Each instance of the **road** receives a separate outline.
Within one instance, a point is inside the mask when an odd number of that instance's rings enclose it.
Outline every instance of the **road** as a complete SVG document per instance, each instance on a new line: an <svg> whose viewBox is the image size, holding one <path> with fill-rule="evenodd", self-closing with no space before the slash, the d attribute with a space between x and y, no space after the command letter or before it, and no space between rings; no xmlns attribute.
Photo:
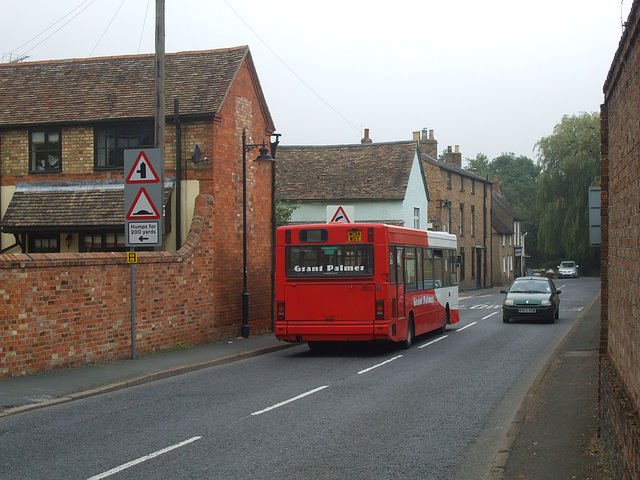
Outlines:
<svg viewBox="0 0 640 480"><path fill-rule="evenodd" d="M386 346L364 346L333 349L324 353L311 352L305 345L116 392L0 419L0 478L33 479L114 479L166 478L195 479L327 479L432 479L483 478L516 410L540 368L576 322L581 312L599 294L600 282L596 277L555 281L562 291L560 319L554 324L518 322L503 325L500 307L502 295L472 296L461 300L461 322L448 328L446 334L430 334L419 338L409 351Z"/></svg>

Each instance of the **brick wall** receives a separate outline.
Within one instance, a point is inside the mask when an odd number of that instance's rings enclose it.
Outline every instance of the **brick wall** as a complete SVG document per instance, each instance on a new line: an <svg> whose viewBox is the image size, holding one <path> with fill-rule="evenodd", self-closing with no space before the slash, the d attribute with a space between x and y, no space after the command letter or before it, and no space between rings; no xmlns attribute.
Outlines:
<svg viewBox="0 0 640 480"><path fill-rule="evenodd" d="M601 109L602 123L602 246L602 309L600 392L601 431L615 479L640 479L640 419L638 412L640 405L640 311L637 306L640 295L640 173L640 88L636 73L640 67L640 47L637 40L640 30L640 3L636 0L633 5L621 40L604 87L605 102Z"/></svg>
<svg viewBox="0 0 640 480"><path fill-rule="evenodd" d="M28 374L92 362L125 358L131 355L130 267L126 262L126 253L0 255L0 378ZM212 248L218 229L214 215L215 203L211 196L202 195L197 198L193 223L185 245L177 252L140 252L135 270L136 294L136 348L138 355L172 347L178 344L197 344L239 336L241 322L240 315L227 317L215 300L229 279L216 276L216 266L225 262L225 258ZM252 334L267 333L271 328L271 317L265 314L265 305L270 305L271 290L256 288L264 282L254 280L255 274L250 271L251 285L257 287L251 291L249 320ZM241 290L236 290L233 297L239 305Z"/></svg>

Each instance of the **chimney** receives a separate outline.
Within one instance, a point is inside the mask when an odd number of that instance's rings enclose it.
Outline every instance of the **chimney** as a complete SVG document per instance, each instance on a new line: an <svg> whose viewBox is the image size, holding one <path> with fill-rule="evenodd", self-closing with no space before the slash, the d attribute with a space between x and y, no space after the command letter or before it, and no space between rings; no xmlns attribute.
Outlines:
<svg viewBox="0 0 640 480"><path fill-rule="evenodd" d="M492 190L502 197L502 195L500 191L499 181L497 177L494 176L493 184L492 186Z"/></svg>
<svg viewBox="0 0 640 480"><path fill-rule="evenodd" d="M364 130L364 138L361 139L361 144L368 144L373 143L369 136L369 130L370 129L366 128Z"/></svg>
<svg viewBox="0 0 640 480"><path fill-rule="evenodd" d="M413 139L418 141L419 145L420 153L428 156L434 159L437 159L437 142L434 138L434 130L428 130L425 128L420 131L413 132Z"/></svg>
<svg viewBox="0 0 640 480"><path fill-rule="evenodd" d="M449 146L445 156L445 162L450 164L455 165L461 168L462 166L462 155L459 150L459 145L455 145L455 151L453 151L451 146Z"/></svg>

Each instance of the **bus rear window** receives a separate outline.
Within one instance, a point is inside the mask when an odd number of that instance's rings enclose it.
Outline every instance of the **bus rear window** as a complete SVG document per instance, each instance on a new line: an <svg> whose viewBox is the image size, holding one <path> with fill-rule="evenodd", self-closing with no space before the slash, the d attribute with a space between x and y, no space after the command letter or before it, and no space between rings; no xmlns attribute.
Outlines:
<svg viewBox="0 0 640 480"><path fill-rule="evenodd" d="M374 272L373 245L369 244L361 244L357 245L326 245L292 246L286 247L286 277L316 277L337 276L342 277L365 276L372 276Z"/></svg>
<svg viewBox="0 0 640 480"><path fill-rule="evenodd" d="M299 241L302 243L322 243L327 242L328 238L328 231L325 229L305 229L299 231Z"/></svg>

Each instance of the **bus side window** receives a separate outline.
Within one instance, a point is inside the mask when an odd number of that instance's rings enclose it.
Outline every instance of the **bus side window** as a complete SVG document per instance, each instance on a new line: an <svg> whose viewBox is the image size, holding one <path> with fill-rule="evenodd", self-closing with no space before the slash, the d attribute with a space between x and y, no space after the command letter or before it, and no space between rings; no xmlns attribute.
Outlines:
<svg viewBox="0 0 640 480"><path fill-rule="evenodd" d="M416 252L416 248L412 247L407 247L405 250L405 259L406 291L417 291L417 269Z"/></svg>
<svg viewBox="0 0 640 480"><path fill-rule="evenodd" d="M458 257L455 250L451 250L450 252L451 262L450 264L451 268L451 285L454 286L458 285Z"/></svg>
<svg viewBox="0 0 640 480"><path fill-rule="evenodd" d="M396 254L397 276L397 284L404 284L404 272L403 251L403 247L396 247Z"/></svg>
<svg viewBox="0 0 640 480"><path fill-rule="evenodd" d="M443 258L443 251L440 249L433 249L434 263L434 283L435 288L441 287L444 285Z"/></svg>
<svg viewBox="0 0 640 480"><path fill-rule="evenodd" d="M445 250L443 253L443 265L444 269L443 276L443 286L447 286L447 287L451 285L451 281L450 279L451 275L451 271L450 252Z"/></svg>
<svg viewBox="0 0 640 480"><path fill-rule="evenodd" d="M416 254L417 267L416 265L417 279L417 290L424 290L423 273L423 248L418 246Z"/></svg>
<svg viewBox="0 0 640 480"><path fill-rule="evenodd" d="M390 246L389 249L389 270L390 274L389 277L389 281L391 285L396 284L396 256L395 247Z"/></svg>
<svg viewBox="0 0 640 480"><path fill-rule="evenodd" d="M424 289L433 289L434 287L432 249L426 247L423 251L423 271Z"/></svg>

